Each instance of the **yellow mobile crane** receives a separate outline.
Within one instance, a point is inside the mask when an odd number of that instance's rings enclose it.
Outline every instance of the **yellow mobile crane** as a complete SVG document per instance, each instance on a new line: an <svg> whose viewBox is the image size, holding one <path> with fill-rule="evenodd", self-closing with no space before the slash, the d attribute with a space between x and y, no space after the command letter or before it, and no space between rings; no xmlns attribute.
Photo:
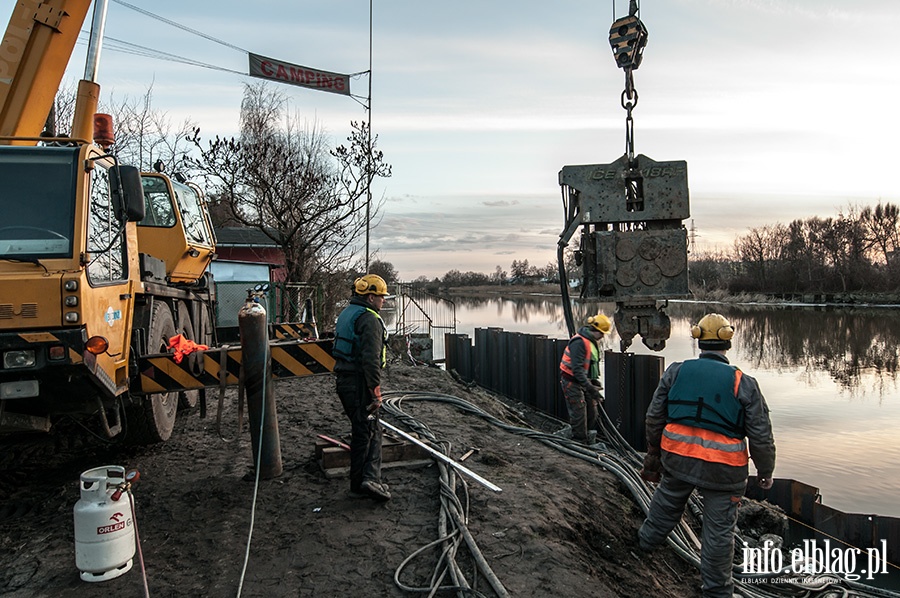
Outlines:
<svg viewBox="0 0 900 598"><path fill-rule="evenodd" d="M4 215L0 227L0 430L49 430L60 417L97 418L105 434L112 438L127 428L127 439L140 443L165 441L172 432L178 405L191 406L197 401L197 388L142 394L129 392L138 378L138 359L167 351L169 339L179 333L201 344L214 345L214 288L206 271L215 250L215 238L202 191L198 187L174 181L160 173L140 173L136 168L120 164L109 150L113 141L109 119L97 113L99 86L94 82L106 13L106 0L95 0L85 78L79 84L71 136L65 138L40 136L77 38L92 0L18 0L0 47L0 210Z"/></svg>

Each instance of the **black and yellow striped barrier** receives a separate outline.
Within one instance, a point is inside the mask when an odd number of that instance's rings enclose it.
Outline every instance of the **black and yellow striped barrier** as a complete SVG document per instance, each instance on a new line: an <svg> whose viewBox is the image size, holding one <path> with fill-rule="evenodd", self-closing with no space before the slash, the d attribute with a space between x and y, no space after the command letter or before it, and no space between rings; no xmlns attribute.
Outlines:
<svg viewBox="0 0 900 598"><path fill-rule="evenodd" d="M147 394L215 387L238 384L241 364L241 350L239 346L195 352L184 358L180 364L175 362L172 354L156 354L138 358L139 384L131 390L135 394ZM278 379L313 375L332 372L335 363L331 353L333 340L302 341L294 340L270 340L273 378Z"/></svg>
<svg viewBox="0 0 900 598"><path fill-rule="evenodd" d="M291 338L304 339L318 339L319 337L316 325L309 323L304 322L300 323L277 323L272 325L273 332L276 339L287 339Z"/></svg>

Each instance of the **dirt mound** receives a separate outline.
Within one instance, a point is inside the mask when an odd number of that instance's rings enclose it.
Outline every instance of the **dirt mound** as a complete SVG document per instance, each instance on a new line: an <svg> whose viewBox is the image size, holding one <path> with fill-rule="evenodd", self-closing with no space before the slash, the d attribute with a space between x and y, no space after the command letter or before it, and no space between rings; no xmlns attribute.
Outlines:
<svg viewBox="0 0 900 598"><path fill-rule="evenodd" d="M235 596L241 586L241 596L410 596L394 583L395 571L413 552L438 538L441 489L437 466L385 469L384 476L394 498L386 504L350 497L347 479L326 479L313 453L317 433L347 440L350 431L329 375L277 382L276 395L284 474L259 484L247 572L242 576L254 498L254 482L243 480L251 469L250 433L237 431L236 390L226 393L221 436L216 430L216 392L210 392L210 417L201 420L195 412L182 412L170 442L141 449L102 446L70 433L65 442L53 437L5 440L0 455L0 594L6 597L144 595L138 558L132 571L112 581L93 584L80 581L74 562L73 508L79 496L78 481L81 471L112 463L141 471L141 480L135 489L138 528L151 596ZM470 447L480 447L464 464L502 489L498 494L472 481L458 496L468 504L468 530L498 580L511 596L646 596L688 598L699 595L699 574L667 548L648 556L638 552L634 536L643 516L613 475L525 436L511 433L453 405L437 401L403 401L401 407L449 445L449 454L457 458ZM559 424L521 407L512 407L486 392L459 384L442 370L391 363L383 387L390 391L427 391L454 395L513 425L552 429ZM441 554L436 548L423 551L398 572L405 586L426 587ZM472 570L471 559L461 551L457 557L464 574ZM486 597L496 594L482 577L475 589Z"/></svg>

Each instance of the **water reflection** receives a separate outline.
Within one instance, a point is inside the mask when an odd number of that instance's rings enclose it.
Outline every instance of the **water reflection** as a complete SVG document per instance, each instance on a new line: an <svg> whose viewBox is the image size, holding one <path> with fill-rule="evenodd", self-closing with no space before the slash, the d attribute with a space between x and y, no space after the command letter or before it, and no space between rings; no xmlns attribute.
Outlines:
<svg viewBox="0 0 900 598"><path fill-rule="evenodd" d="M711 310L724 314L735 326L736 333L729 359L757 379L771 409L778 450L777 476L801 480L821 489L824 503L847 512L872 513L900 517L900 444L893 441L900 416L900 391L898 387L898 348L900 344L900 310L881 308L851 308L777 307L673 302L667 309L672 321L672 334L662 353L652 353L636 339L630 349L637 353L662 355L666 364L694 357L699 353L696 341L690 338L690 326ZM556 338L568 337L560 297L457 298L457 331L474 336L475 328L493 327ZM573 310L577 323L598 311L611 315L615 305L575 302ZM619 340L615 332L604 339L604 348L619 351Z"/></svg>
<svg viewBox="0 0 900 598"><path fill-rule="evenodd" d="M506 315L508 309L513 323L529 323L533 317L540 316L552 320L560 315L559 297L523 297L507 298L455 297L454 301L458 308L471 309L481 309L490 308L494 310L496 316L507 320Z"/></svg>
<svg viewBox="0 0 900 598"><path fill-rule="evenodd" d="M852 396L863 392L880 394L896 385L900 366L900 310L881 308L835 308L792 306L776 307L672 302L666 310L672 320L673 337L697 322L706 312L717 311L728 317L735 328L734 350L748 369L797 370L804 372L812 382L825 373L844 391ZM499 327L509 330L567 338L568 334L559 297L512 297L508 298L456 297L459 332L471 334L475 327ZM616 308L613 304L575 301L572 307L576 325L599 311L611 316ZM619 338L613 333L604 343L617 351ZM641 340L636 338L631 350L637 350Z"/></svg>
<svg viewBox="0 0 900 598"><path fill-rule="evenodd" d="M466 318L473 312L482 312L491 308L500 323L492 325L512 330L527 332L520 327L510 327L508 323L529 325L534 320L546 326L540 334L568 336L560 296L551 295L545 297L539 296L501 297L454 297L454 301L461 310L456 317L464 328L471 322ZM590 315L602 312L612 317L615 307L612 303L599 304L595 302L574 301L573 306L573 315L576 323L582 322Z"/></svg>
<svg viewBox="0 0 900 598"><path fill-rule="evenodd" d="M839 387L851 394L874 391L881 395L886 387L896 385L900 357L897 350L900 345L900 311L882 308L854 308L828 309L820 307L796 307L722 306L681 303L670 305L668 311L673 320L683 318L692 324L709 311L719 311L727 316L736 329L734 345L748 368L774 370L784 368L801 370L811 377L827 373ZM875 388L862 388L865 373L875 374Z"/></svg>

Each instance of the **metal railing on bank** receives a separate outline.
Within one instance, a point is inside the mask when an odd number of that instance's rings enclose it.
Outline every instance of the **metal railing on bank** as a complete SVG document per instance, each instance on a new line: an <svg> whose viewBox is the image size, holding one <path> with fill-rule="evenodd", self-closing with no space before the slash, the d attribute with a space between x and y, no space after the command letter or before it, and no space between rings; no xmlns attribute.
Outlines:
<svg viewBox="0 0 900 598"><path fill-rule="evenodd" d="M456 333L456 305L452 300L432 294L406 283L397 283L393 306L396 310L393 335L404 338L409 343L414 343L418 339L430 339L431 344L432 362L443 362L445 353L444 335Z"/></svg>
<svg viewBox="0 0 900 598"><path fill-rule="evenodd" d="M216 325L220 341L234 342L239 339L237 314L247 298L248 290L259 284L269 284L269 289L265 294L265 304L268 324L304 322L309 323L316 323L316 307L322 304L322 292L320 286L308 284L299 284L271 283L266 280L248 280L246 281L216 281Z"/></svg>

